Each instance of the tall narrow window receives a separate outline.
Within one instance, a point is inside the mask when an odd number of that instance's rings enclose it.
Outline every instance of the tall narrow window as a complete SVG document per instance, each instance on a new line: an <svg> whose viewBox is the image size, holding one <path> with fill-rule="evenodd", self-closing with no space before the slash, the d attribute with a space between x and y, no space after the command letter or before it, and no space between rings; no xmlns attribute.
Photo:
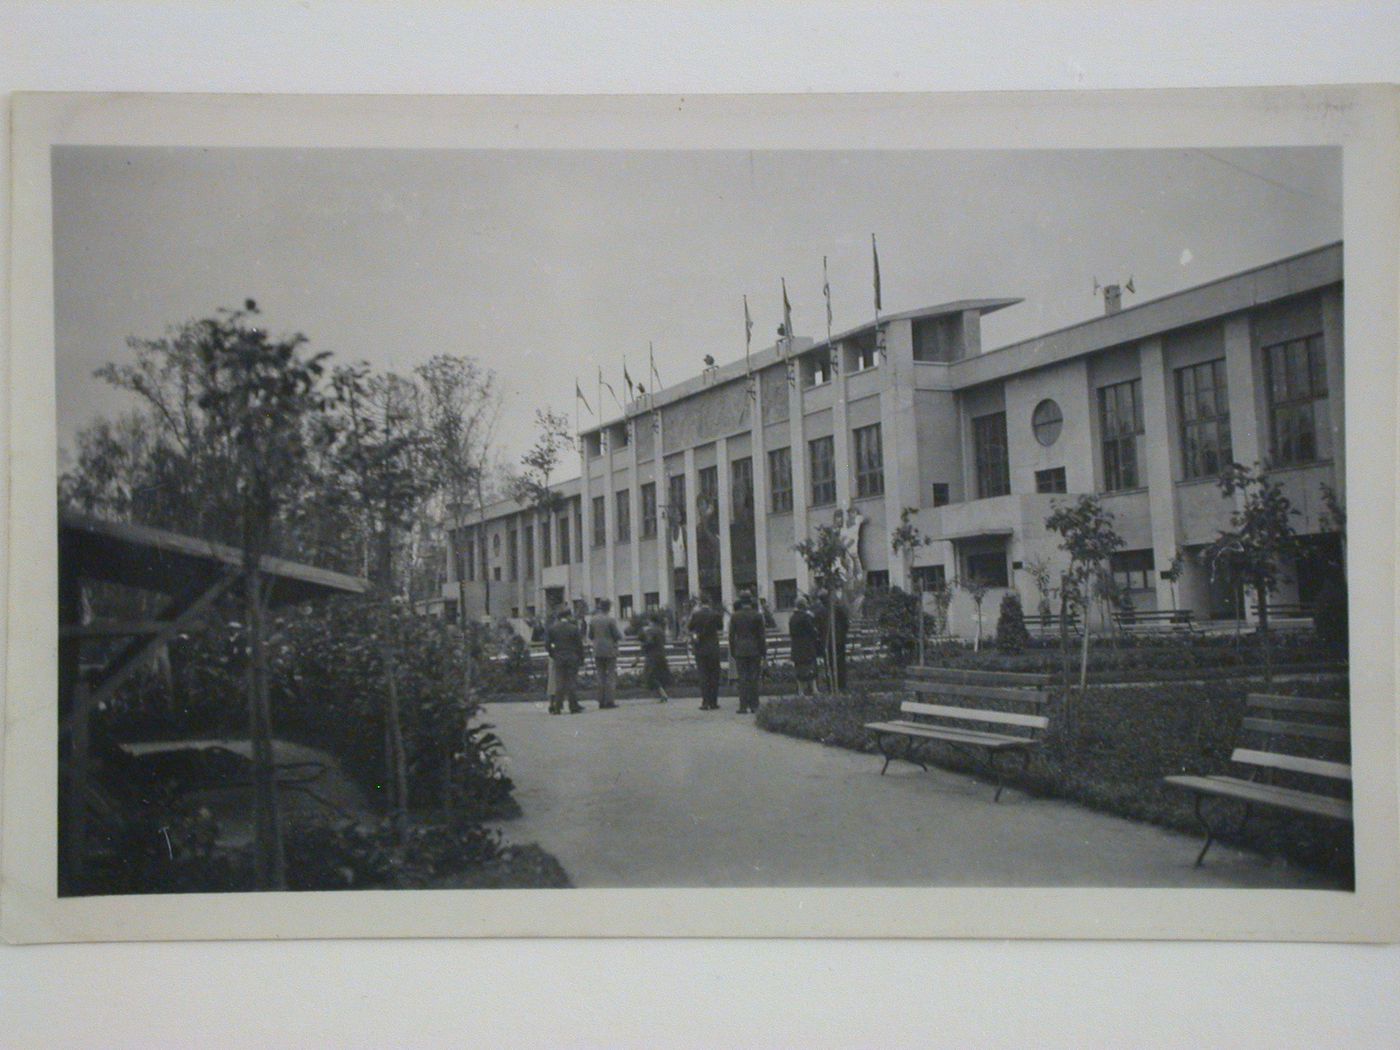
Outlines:
<svg viewBox="0 0 1400 1050"><path fill-rule="evenodd" d="M1272 462L1276 467L1311 462L1319 458L1319 432L1328 422L1327 404L1328 390L1323 338L1319 333L1309 336L1265 347L1264 354L1270 415Z"/></svg>
<svg viewBox="0 0 1400 1050"><path fill-rule="evenodd" d="M697 470L697 525L713 529L717 528L718 518L718 467L706 467Z"/></svg>
<svg viewBox="0 0 1400 1050"><path fill-rule="evenodd" d="M780 579L774 581L774 597L777 610L782 611L790 610L795 606L797 595L796 579Z"/></svg>
<svg viewBox="0 0 1400 1050"><path fill-rule="evenodd" d="M524 566L524 577L531 580L535 574L535 539L534 526L528 522L522 526L521 534L522 544L522 554Z"/></svg>
<svg viewBox="0 0 1400 1050"><path fill-rule="evenodd" d="M858 499L884 495L883 459L881 431L879 423L862 428L856 429L853 433L855 449L857 492Z"/></svg>
<svg viewBox="0 0 1400 1050"><path fill-rule="evenodd" d="M860 338L853 344L854 370L861 371L875 367L877 363L877 350L874 334L867 337Z"/></svg>
<svg viewBox="0 0 1400 1050"><path fill-rule="evenodd" d="M1225 359L1220 359L1176 370L1183 470L1185 478L1213 477L1233 460L1231 440L1229 408Z"/></svg>
<svg viewBox="0 0 1400 1050"><path fill-rule="evenodd" d="M804 355L801 360L802 368L803 385L807 387L817 386L829 382L832 376L832 357L830 348L824 348Z"/></svg>
<svg viewBox="0 0 1400 1050"><path fill-rule="evenodd" d="M630 490L618 490L615 495L615 530L617 542L622 543L629 542L631 530L630 521Z"/></svg>
<svg viewBox="0 0 1400 1050"><path fill-rule="evenodd" d="M654 482L649 482L642 485L640 490L641 502L641 535L643 539L654 538L657 533L657 513L656 486Z"/></svg>
<svg viewBox="0 0 1400 1050"><path fill-rule="evenodd" d="M559 553L559 561L561 565L566 565L571 561L570 538L570 520L566 512L559 519L558 525Z"/></svg>
<svg viewBox="0 0 1400 1050"><path fill-rule="evenodd" d="M476 534L474 530L465 530L461 536L462 550L462 562L465 569L463 576L468 582L476 579Z"/></svg>
<svg viewBox="0 0 1400 1050"><path fill-rule="evenodd" d="M768 454L769 479L770 487L770 512L775 513L790 512L793 508L792 476L790 448L772 449Z"/></svg>
<svg viewBox="0 0 1400 1050"><path fill-rule="evenodd" d="M815 439L809 442L809 464L811 483L811 505L816 507L835 503L836 495L834 449L834 439L830 436Z"/></svg>
<svg viewBox="0 0 1400 1050"><path fill-rule="evenodd" d="M668 501L667 510L669 524L673 526L685 525L686 517L686 489L685 474L672 475L668 480Z"/></svg>
<svg viewBox="0 0 1400 1050"><path fill-rule="evenodd" d="M1116 491L1139 487L1141 475L1138 462L1139 448L1138 436L1143 434L1140 380L1136 379L1099 388L1099 393L1105 490Z"/></svg>
<svg viewBox="0 0 1400 1050"><path fill-rule="evenodd" d="M596 548L607 544L605 496L597 496L592 499L591 513L592 529L592 546Z"/></svg>
<svg viewBox="0 0 1400 1050"><path fill-rule="evenodd" d="M973 418L974 444L974 454L979 498L988 498L1010 494L1005 412L999 412Z"/></svg>
<svg viewBox="0 0 1400 1050"><path fill-rule="evenodd" d="M732 523L741 523L751 521L753 516L754 504L752 458L746 457L732 461L730 485L731 511L730 519Z"/></svg>
<svg viewBox="0 0 1400 1050"><path fill-rule="evenodd" d="M540 543L542 566L546 568L551 567L553 563L553 549L551 543L551 533L550 520L547 516L539 523L540 535Z"/></svg>
<svg viewBox="0 0 1400 1050"><path fill-rule="evenodd" d="M508 561L508 578L512 581L517 580L519 576L519 554L517 534L516 529L508 530L507 539Z"/></svg>

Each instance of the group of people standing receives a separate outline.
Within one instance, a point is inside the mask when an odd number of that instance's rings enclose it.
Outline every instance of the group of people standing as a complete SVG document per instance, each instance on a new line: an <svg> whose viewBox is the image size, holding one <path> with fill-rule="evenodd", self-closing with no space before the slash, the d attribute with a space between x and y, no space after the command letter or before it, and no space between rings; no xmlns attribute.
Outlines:
<svg viewBox="0 0 1400 1050"><path fill-rule="evenodd" d="M578 674L585 661L587 646L592 646L600 711L616 707L617 658L623 634L607 599L600 599L595 612L581 623L569 607L562 607L544 633L549 660L547 692L551 714L580 713L583 709L578 700ZM824 597L818 594L814 613L806 598L799 598L790 619L791 656L800 695L814 695L818 663L826 661L828 648L834 643L835 687L845 689L845 651L850 617L841 603L834 603L834 629ZM727 643L739 699L738 714L758 711L760 682L767 653L767 620L753 596L746 592L737 597L727 625ZM722 669L721 634L726 632L724 613L701 597L685 623L699 678L702 710L717 710ZM672 680L667 658L666 623L660 610L648 614L639 631L644 686L657 693L659 702L667 703Z"/></svg>

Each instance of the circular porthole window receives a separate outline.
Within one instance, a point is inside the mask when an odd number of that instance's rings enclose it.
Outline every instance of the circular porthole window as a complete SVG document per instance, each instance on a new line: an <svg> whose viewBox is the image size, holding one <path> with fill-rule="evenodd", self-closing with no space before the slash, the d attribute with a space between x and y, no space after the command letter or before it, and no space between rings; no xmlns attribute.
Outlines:
<svg viewBox="0 0 1400 1050"><path fill-rule="evenodd" d="M1043 446L1048 447L1053 445L1061 433L1063 422L1063 416L1059 405L1052 399L1045 399L1038 404L1034 410L1032 420L1033 431L1038 442Z"/></svg>

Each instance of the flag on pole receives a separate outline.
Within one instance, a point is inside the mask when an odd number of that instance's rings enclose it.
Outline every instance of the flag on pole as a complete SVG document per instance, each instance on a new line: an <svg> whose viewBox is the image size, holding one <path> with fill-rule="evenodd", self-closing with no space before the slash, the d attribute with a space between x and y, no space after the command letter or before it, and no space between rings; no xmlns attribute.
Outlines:
<svg viewBox="0 0 1400 1050"><path fill-rule="evenodd" d="M576 386L575 395L577 400L581 401L591 415L595 414L592 407L589 403L582 391L579 383L576 377Z"/></svg>
<svg viewBox="0 0 1400 1050"><path fill-rule="evenodd" d="M872 232L873 281L875 310L878 314L882 307L881 284L878 250L875 236Z"/></svg>
<svg viewBox="0 0 1400 1050"><path fill-rule="evenodd" d="M791 312L791 306L785 284L785 278L781 279L782 289L783 316L784 336L790 341L793 335Z"/></svg>
<svg viewBox="0 0 1400 1050"><path fill-rule="evenodd" d="M756 387L750 359L751 339L753 324L746 294L742 298L743 302L745 329L746 392L749 400L756 400Z"/></svg>
<svg viewBox="0 0 1400 1050"><path fill-rule="evenodd" d="M825 299L826 309L826 318L828 333L829 337L833 319L831 297L827 265L827 257L823 256L823 294Z"/></svg>
<svg viewBox="0 0 1400 1050"><path fill-rule="evenodd" d="M625 413L625 409L614 388L608 382L603 379L601 368L599 370L599 380L600 388L606 388L613 398L619 409Z"/></svg>
<svg viewBox="0 0 1400 1050"><path fill-rule="evenodd" d="M629 373L624 358L623 376L625 385L628 391L629 401L635 397L635 385Z"/></svg>

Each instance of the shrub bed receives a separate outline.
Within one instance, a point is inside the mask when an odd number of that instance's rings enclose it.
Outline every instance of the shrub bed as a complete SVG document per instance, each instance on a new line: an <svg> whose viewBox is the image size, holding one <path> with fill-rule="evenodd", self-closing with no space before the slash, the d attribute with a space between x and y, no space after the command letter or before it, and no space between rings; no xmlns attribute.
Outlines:
<svg viewBox="0 0 1400 1050"><path fill-rule="evenodd" d="M1195 685L1162 684L1091 690L1077 708L1078 734L1070 740L1062 718L1054 717L1044 746L1036 751L1025 775L1007 779L1031 792L1068 798L1099 810L1193 833L1197 832L1190 793L1169 788L1161 778L1173 774L1209 774L1226 772L1247 693L1261 688L1261 680ZM900 694L874 693L841 699L788 697L763 704L756 723L765 730L871 753L879 751L864 723L898 717ZM1332 822L1258 812L1240 835L1223 837L1265 853L1277 855L1351 879L1353 870L1351 831ZM1275 692L1345 698L1348 692L1344 678L1274 685ZM944 768L982 775L986 768L975 759L947 747L929 751Z"/></svg>
<svg viewBox="0 0 1400 1050"><path fill-rule="evenodd" d="M464 888L553 888L571 885L559 861L535 844L513 845L502 842L500 834L474 822L452 821L413 825L402 847L388 823L369 824L350 821L303 820L290 823L285 830L287 882L290 890ZM215 844L216 829L206 811L193 811L174 818L169 810L130 813L119 837L109 839L88 857L88 894L135 894L189 892L247 892L255 889L252 847L222 847Z"/></svg>

